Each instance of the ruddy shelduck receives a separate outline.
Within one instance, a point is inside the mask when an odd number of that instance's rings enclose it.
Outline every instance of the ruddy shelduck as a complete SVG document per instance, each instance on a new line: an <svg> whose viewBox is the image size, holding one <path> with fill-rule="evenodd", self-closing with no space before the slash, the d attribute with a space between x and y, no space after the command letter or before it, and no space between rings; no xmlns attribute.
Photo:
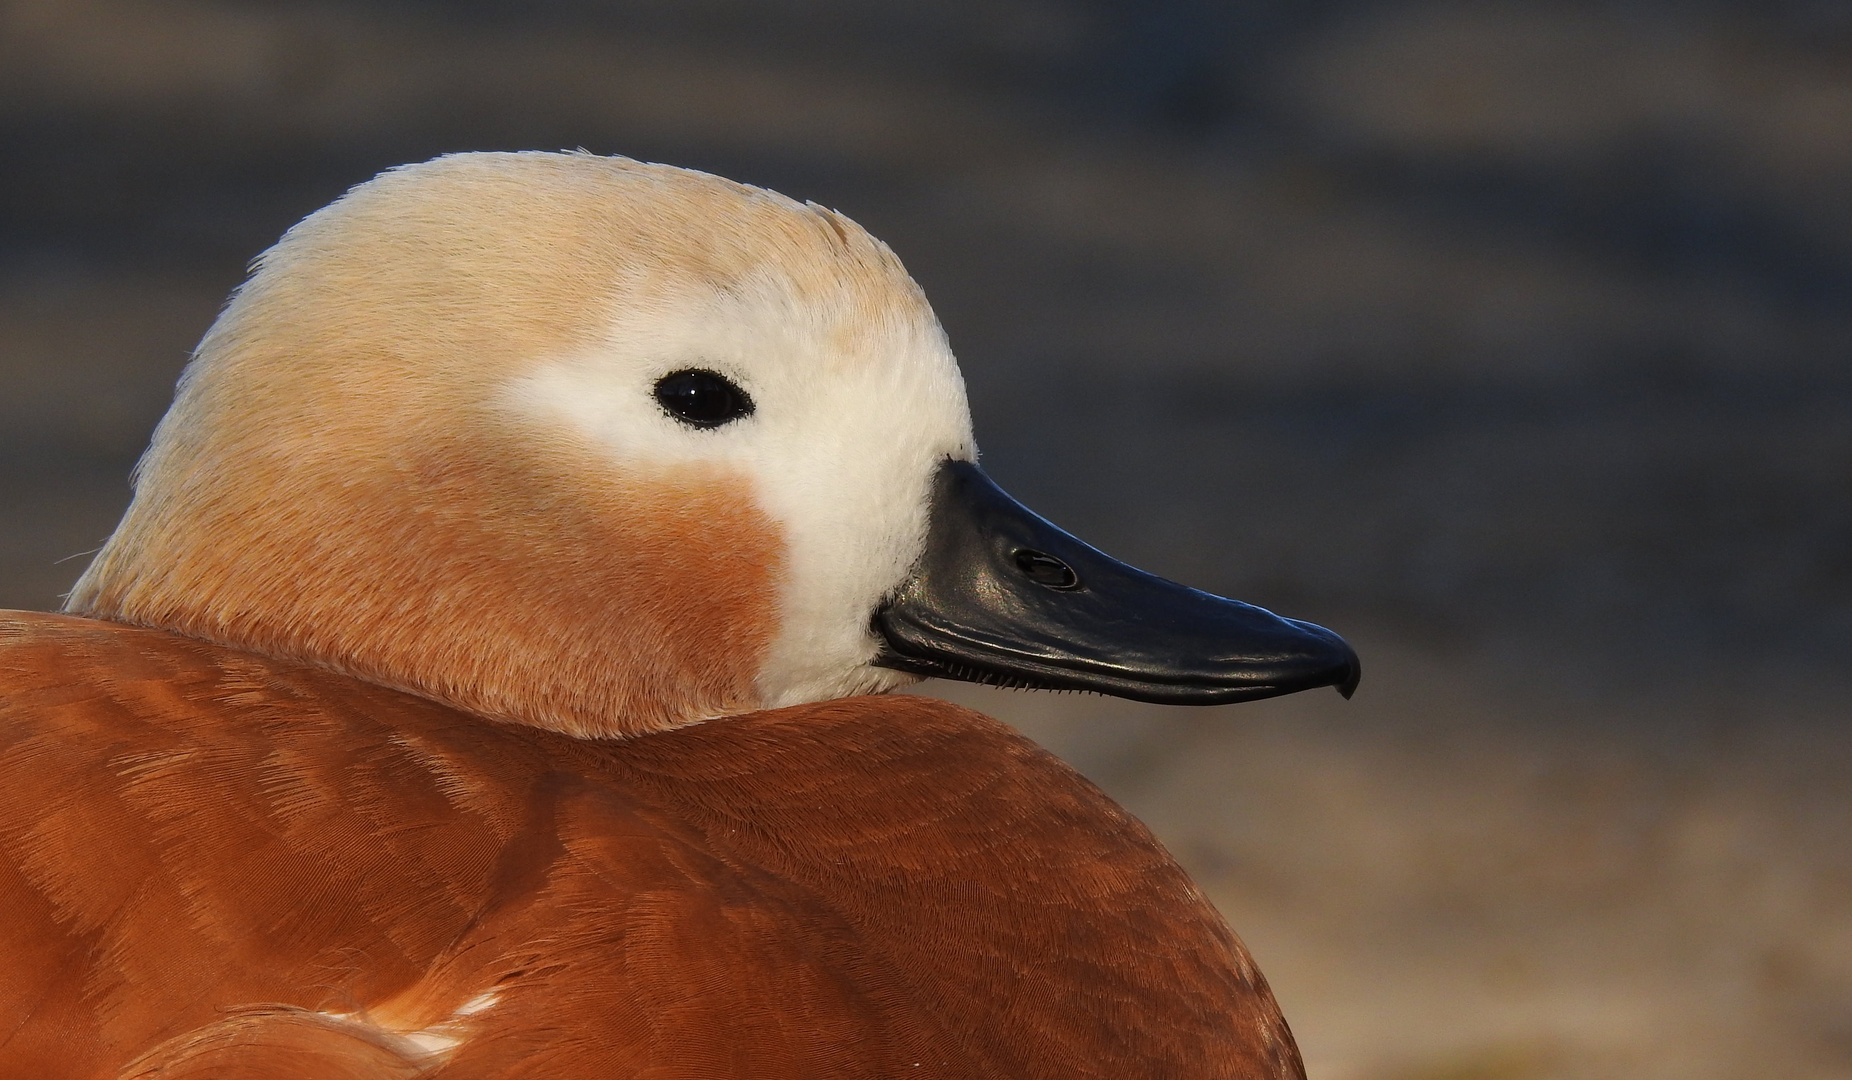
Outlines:
<svg viewBox="0 0 1852 1080"><path fill-rule="evenodd" d="M0 1077L43 1078L386 1078L1285 1077L1302 1075L1292 1037L1248 955L1186 875L1139 823L1064 765L999 723L948 703L885 692L926 675L1190 704L1356 684L1356 656L1332 633L1120 565L1028 512L978 469L960 372L927 302L888 249L840 214L701 173L585 154L462 154L388 172L308 218L268 251L203 340L138 470L133 505L72 592L66 614L4 613L0 626Z"/></svg>

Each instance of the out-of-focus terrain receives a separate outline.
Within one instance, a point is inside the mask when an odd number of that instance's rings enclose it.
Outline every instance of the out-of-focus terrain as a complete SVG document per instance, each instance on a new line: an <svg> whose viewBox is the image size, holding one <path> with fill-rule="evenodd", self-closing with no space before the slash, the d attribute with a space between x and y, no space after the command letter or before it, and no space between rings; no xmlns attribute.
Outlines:
<svg viewBox="0 0 1852 1080"><path fill-rule="evenodd" d="M384 167L455 149L583 147L707 169L838 207L893 244L934 300L965 365L988 469L1030 505L1115 554L1182 580L1335 626L1360 646L1367 677L1354 702L1325 693L1202 712L927 684L1016 723L1129 803L1203 880L1273 979L1317 1080L1852 1076L1852 434L1852 16L1842 4L1719 0L1565 4L1015 0L910 5L874 0L235 2L226 0L0 0L0 606L52 608L127 501L126 477L194 343L251 258L293 221Z"/></svg>

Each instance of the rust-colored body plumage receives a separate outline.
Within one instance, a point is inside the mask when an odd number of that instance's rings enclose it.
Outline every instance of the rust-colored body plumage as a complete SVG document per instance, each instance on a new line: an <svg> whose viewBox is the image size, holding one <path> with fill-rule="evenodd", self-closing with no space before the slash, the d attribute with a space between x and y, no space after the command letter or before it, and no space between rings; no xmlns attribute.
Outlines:
<svg viewBox="0 0 1852 1080"><path fill-rule="evenodd" d="M0 1077L550 1077L1280 1077L1300 1075L1295 1049L1271 996L1237 940L1148 831L1078 775L1000 724L958 707L918 697L853 698L738 716L612 743L483 719L326 670L257 656L158 631L61 616L9 613L0 625Z"/></svg>

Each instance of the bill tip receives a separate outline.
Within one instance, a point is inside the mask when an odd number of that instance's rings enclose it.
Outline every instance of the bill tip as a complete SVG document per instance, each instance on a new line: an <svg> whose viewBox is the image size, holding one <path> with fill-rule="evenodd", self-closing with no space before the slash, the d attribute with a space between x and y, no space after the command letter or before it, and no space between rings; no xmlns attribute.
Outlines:
<svg viewBox="0 0 1852 1080"><path fill-rule="evenodd" d="M1353 656L1347 676L1333 685L1337 692L1346 700L1351 699L1359 685L1361 677L1361 665Z"/></svg>

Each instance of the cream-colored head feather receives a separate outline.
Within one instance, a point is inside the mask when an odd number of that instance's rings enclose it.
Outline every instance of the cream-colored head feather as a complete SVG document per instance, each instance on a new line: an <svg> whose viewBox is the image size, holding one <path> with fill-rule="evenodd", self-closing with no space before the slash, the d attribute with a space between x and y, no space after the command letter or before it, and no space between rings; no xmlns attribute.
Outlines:
<svg viewBox="0 0 1852 1080"><path fill-rule="evenodd" d="M269 252L204 339L141 466L130 511L74 590L68 608L330 666L497 718L598 737L657 730L717 715L893 687L905 677L873 666L872 610L905 578L923 543L929 482L940 460L974 456L962 379L929 306L888 248L836 213L697 172L582 154L461 154L387 172L297 225ZM691 367L723 373L752 397L752 415L706 430L677 421L652 395L657 379Z"/></svg>

